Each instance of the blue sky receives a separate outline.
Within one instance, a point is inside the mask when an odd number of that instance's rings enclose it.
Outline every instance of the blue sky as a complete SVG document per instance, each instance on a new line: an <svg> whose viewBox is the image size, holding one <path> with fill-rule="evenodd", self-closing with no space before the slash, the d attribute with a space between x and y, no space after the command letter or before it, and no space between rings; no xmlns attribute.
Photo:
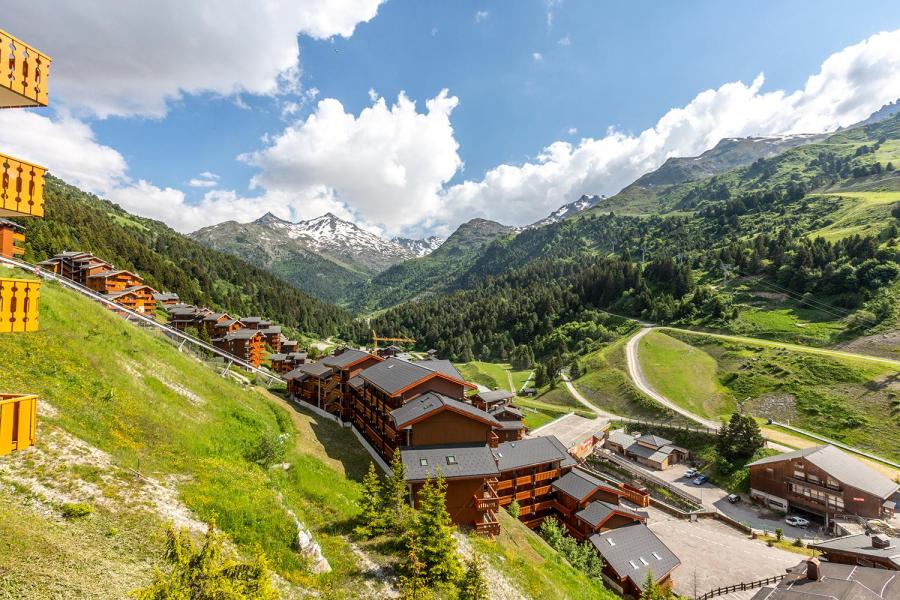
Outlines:
<svg viewBox="0 0 900 600"><path fill-rule="evenodd" d="M864 10L849 2L595 2L591 1L443 2L428 0L311 0L280 15L237 14L222 0L221 12L197 5L185 16L174 2L161 2L158 10L186 27L155 27L138 8L84 14L76 1L60 0L59 10L42 15L50 26L34 28L26 14L6 27L54 56L54 111L41 111L49 135L71 136L67 149L82 143L89 167L81 168L55 155L39 156L55 172L108 195L134 211L160 218L185 231L229 217L247 221L272 208L287 219L312 218L325 209L387 234L445 233L470 216L483 216L521 225L586 192L611 194L670 155L702 151L723 135L775 134L842 125L900 95L897 53L888 39L854 52L852 64L830 68L827 86L790 101L783 98L801 92L830 56L862 43L876 33L900 30L900 7L894 2L867 2ZM120 54L124 65L90 64L73 35L72 18L97 41L92 49ZM687 122L665 129L659 121L672 108L692 106L704 90L717 90L711 104L697 109ZM277 84L275 75L290 61L292 38L300 53L289 85ZM385 111L365 123L361 115L381 97ZM38 155L42 152L11 134L0 140ZM426 118L426 103L443 92L448 100ZM202 188L188 184L204 171L218 175ZM318 104L326 98L340 103L327 119ZM138 63L144 75L121 86ZM397 106L401 91L417 106ZM198 46L222 49L199 57ZM318 135L311 133L310 119L322 125ZM739 90L721 90L732 82L743 82ZM183 206L201 207L185 218ZM344 135L343 145L323 146ZM232 60L247 61L228 72ZM845 96L850 107L834 108ZM799 114L792 121L777 111ZM365 158L366 145L379 148Z"/></svg>

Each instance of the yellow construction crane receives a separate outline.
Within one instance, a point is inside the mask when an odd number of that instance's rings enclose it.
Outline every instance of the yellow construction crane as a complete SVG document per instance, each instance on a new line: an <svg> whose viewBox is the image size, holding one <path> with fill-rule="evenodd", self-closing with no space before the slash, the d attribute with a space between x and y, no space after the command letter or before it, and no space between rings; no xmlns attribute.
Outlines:
<svg viewBox="0 0 900 600"><path fill-rule="evenodd" d="M377 353L378 347L378 342L392 342L409 343L413 344L417 341L414 339L403 337L379 337L373 329L372 331L373 347L373 351Z"/></svg>

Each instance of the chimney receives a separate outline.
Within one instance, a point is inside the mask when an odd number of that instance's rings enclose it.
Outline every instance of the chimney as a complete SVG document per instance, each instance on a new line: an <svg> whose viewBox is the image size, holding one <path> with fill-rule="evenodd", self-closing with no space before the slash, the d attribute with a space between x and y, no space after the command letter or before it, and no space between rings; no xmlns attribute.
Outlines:
<svg viewBox="0 0 900 600"><path fill-rule="evenodd" d="M822 577L820 562L817 557L811 557L806 561L807 573L807 579L811 581L819 581Z"/></svg>
<svg viewBox="0 0 900 600"><path fill-rule="evenodd" d="M873 548L886 549L890 548L891 542L890 538L884 534L876 534L871 537L871 544Z"/></svg>

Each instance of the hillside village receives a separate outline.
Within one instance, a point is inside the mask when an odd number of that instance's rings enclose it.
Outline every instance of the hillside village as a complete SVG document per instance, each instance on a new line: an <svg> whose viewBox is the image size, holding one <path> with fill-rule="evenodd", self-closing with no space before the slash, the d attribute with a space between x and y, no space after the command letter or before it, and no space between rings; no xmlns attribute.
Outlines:
<svg viewBox="0 0 900 600"><path fill-rule="evenodd" d="M45 167L3 155L0 207L0 345L9 365L0 374L0 406L0 565L0 597L267 598L597 598L725 600L900 600L900 466L891 444L859 447L855 439L763 418L716 390L721 405L673 401L680 381L694 396L701 370L678 371L692 360L678 345L667 371L648 368L646 335L709 335L789 354L853 362L859 368L818 366L841 385L865 387L893 406L880 424L867 415L828 431L882 425L896 434L897 350L886 355L719 333L722 329L663 329L661 313L707 314L737 322L745 310L696 284L690 265L670 258L638 262L616 256L581 273L570 262L558 267L577 280L577 293L597 301L557 328L530 318L532 345L513 343L511 329L497 334L482 318L476 335L446 335L431 320L441 297L420 297L393 312L351 317L335 310L342 334L285 326L282 313L238 315L222 302L183 301L180 291L150 287L159 274L115 267L125 257L61 248L36 260L28 223L45 217ZM483 267L487 273L513 244L530 244L570 227L607 227L584 215L609 199L587 195L527 228L494 228L485 240L441 249L437 239L392 241L391 251L409 259L368 275L402 278L449 266L461 280ZM895 291L896 227L824 250L860 282L855 316ZM46 107L51 58L0 30L0 92L2 108ZM454 297L441 328L505 287L504 275ZM762 350L725 351L714 359L756 361L736 368L749 378L756 367L780 381L796 374L756 357ZM575 303L576 291L513 295L543 317L555 294ZM758 162L820 139L811 137L763 145ZM884 337L893 316L871 314L860 327ZM682 288L663 308L648 297L652 286ZM817 417L833 426L833 401L822 391ZM631 310L644 301L640 318L600 310L602 306ZM670 159L660 177L689 169ZM289 223L267 216L283 230L315 222ZM786 402L766 388L754 397ZM608 377L595 389L587 385L591 377ZM598 298L621 291L615 305ZM881 177L881 167L854 178ZM194 595L178 596L186 580ZM410 339L416 319L422 338Z"/></svg>

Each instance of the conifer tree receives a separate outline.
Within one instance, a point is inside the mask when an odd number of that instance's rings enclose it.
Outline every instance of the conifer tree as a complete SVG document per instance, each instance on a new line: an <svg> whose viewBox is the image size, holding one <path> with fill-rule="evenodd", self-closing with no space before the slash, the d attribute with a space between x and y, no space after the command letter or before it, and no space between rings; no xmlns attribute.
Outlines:
<svg viewBox="0 0 900 600"><path fill-rule="evenodd" d="M363 480L363 494L360 502L361 506L361 512L359 518L360 523L356 529L357 534L365 537L369 537L382 531L383 521L382 507L384 503L382 496L382 485L374 464L370 462L369 468Z"/></svg>
<svg viewBox="0 0 900 600"><path fill-rule="evenodd" d="M420 557L425 566L425 577L431 583L444 583L456 580L459 576L461 569L456 550L456 542L453 537L454 527L446 506L446 483L439 472L435 479L428 479L419 491L419 508L413 529L419 548Z"/></svg>
<svg viewBox="0 0 900 600"><path fill-rule="evenodd" d="M433 596L424 577L425 565L419 557L419 549L417 540L413 536L408 545L405 563L402 566L403 573L400 577L398 582L402 600L430 600Z"/></svg>
<svg viewBox="0 0 900 600"><path fill-rule="evenodd" d="M670 587L662 586L657 583L656 578L652 571L648 571L643 584L640 600L671 600L672 594Z"/></svg>
<svg viewBox="0 0 900 600"><path fill-rule="evenodd" d="M391 465L391 473L384 485L382 499L381 516L380 520L385 530L403 534L407 530L411 516L411 511L408 501L408 489L405 477L406 473L399 450L393 454Z"/></svg>
<svg viewBox="0 0 900 600"><path fill-rule="evenodd" d="M477 555L473 553L472 557L466 562L466 569L462 579L459 585L459 600L488 600L489 596L489 592L487 584L480 561Z"/></svg>
<svg viewBox="0 0 900 600"><path fill-rule="evenodd" d="M172 566L167 572L157 570L153 581L148 587L132 591L130 595L139 600L192 600L196 598L214 598L222 600L276 600L278 596L271 583L271 573L265 556L259 555L252 563L244 563L226 554L223 536L215 531L214 524L210 524L201 548L196 548L187 530L177 530L170 525L166 533L165 561Z"/></svg>

